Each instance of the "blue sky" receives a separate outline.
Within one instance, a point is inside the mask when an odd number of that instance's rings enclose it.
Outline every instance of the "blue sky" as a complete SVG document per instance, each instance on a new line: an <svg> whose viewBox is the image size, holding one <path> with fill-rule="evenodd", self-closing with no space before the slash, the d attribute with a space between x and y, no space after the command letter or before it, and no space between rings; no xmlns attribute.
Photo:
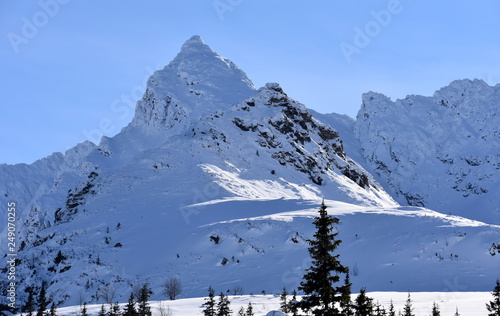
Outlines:
<svg viewBox="0 0 500 316"><path fill-rule="evenodd" d="M41 0L37 1L1 1L0 6L0 65L1 73L0 94L0 163L29 163L58 151L63 152L79 142L98 139L95 130L106 121L106 136L113 136L132 119L132 111L126 115L112 111L115 102L134 102L142 95L145 80L153 71L166 65L175 57L184 41L196 34L221 55L230 59L246 72L258 88L268 82L278 82L291 97L322 113L335 112L355 117L360 106L361 94L368 91L376 91L395 99L411 94L431 95L434 91L456 79L479 78L493 85L500 81L499 1L482 1L369 0L361 1L336 0L298 1L243 0L121 1Z"/></svg>

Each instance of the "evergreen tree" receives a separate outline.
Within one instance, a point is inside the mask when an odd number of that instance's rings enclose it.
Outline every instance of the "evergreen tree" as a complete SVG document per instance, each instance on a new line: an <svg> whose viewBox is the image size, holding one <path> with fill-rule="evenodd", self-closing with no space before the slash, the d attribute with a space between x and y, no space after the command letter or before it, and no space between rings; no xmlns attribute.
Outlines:
<svg viewBox="0 0 500 316"><path fill-rule="evenodd" d="M46 283L42 281L42 285L38 299L38 308L36 316L44 316L46 310L49 303L49 302L46 297Z"/></svg>
<svg viewBox="0 0 500 316"><path fill-rule="evenodd" d="M50 316L57 316L56 306L54 302L51 305L50 312Z"/></svg>
<svg viewBox="0 0 500 316"><path fill-rule="evenodd" d="M395 308L392 300L391 300L389 308L388 316L396 316Z"/></svg>
<svg viewBox="0 0 500 316"><path fill-rule="evenodd" d="M456 307L456 311L454 315L455 316L460 316L458 309L458 307Z"/></svg>
<svg viewBox="0 0 500 316"><path fill-rule="evenodd" d="M288 293L285 287L284 286L283 291L280 296L280 310L284 313L288 313L289 311L289 304L287 301L288 297Z"/></svg>
<svg viewBox="0 0 500 316"><path fill-rule="evenodd" d="M500 316L500 280L498 279L497 279L495 288L494 289L492 293L491 293L493 297L493 300L486 304L486 307L489 313L488 316Z"/></svg>
<svg viewBox="0 0 500 316"><path fill-rule="evenodd" d="M312 239L308 240L310 246L308 250L312 260L312 266L307 269L298 290L304 291L304 296L299 306L306 311L312 310L313 315L340 315L339 305L342 300L342 294L347 290L342 286L335 286L340 280L340 275L348 273L348 269L341 264L339 260L339 255L333 255L333 252L340 246L341 240L336 239L338 233L333 231L335 224L338 224L339 219L328 215L324 201L319 210L319 214L313 222L317 229Z"/></svg>
<svg viewBox="0 0 500 316"><path fill-rule="evenodd" d="M413 314L412 300L411 299L410 293L408 293L408 297L405 304L403 311L404 312L403 316L415 316L415 314Z"/></svg>
<svg viewBox="0 0 500 316"><path fill-rule="evenodd" d="M217 309L216 316L228 316L232 314L232 312L230 309L230 302L227 296L226 296L221 292L220 294L219 301L217 305Z"/></svg>
<svg viewBox="0 0 500 316"><path fill-rule="evenodd" d="M351 299L351 288L352 284L350 282L350 275L348 271L346 274L343 291L342 292L342 298L340 304L343 316L354 316L354 312Z"/></svg>
<svg viewBox="0 0 500 316"><path fill-rule="evenodd" d="M140 291L139 297L137 302L138 304L138 308L137 312L139 316L151 316L152 312L148 302L151 294L151 290L148 288L148 284L146 282L142 287Z"/></svg>
<svg viewBox="0 0 500 316"><path fill-rule="evenodd" d="M292 316L298 316L299 304L299 303L296 296L297 294L296 290L293 290L292 294L292 298L289 302L289 314L290 312Z"/></svg>
<svg viewBox="0 0 500 316"><path fill-rule="evenodd" d="M205 299L205 303L201 305L206 307L205 308L203 311L203 315L208 316L215 316L216 314L215 304L214 295L215 292L213 288L210 286L208 290L209 293L208 298Z"/></svg>
<svg viewBox="0 0 500 316"><path fill-rule="evenodd" d="M434 302L433 301L432 314L431 316L440 316L441 314L440 315L439 305Z"/></svg>
<svg viewBox="0 0 500 316"><path fill-rule="evenodd" d="M251 302L249 302L246 312L246 316L254 316L253 310L253 306L252 306Z"/></svg>
<svg viewBox="0 0 500 316"><path fill-rule="evenodd" d="M246 316L246 313L244 307L241 307L239 311L238 312L238 316Z"/></svg>
<svg viewBox="0 0 500 316"><path fill-rule="evenodd" d="M373 306L372 299L367 296L365 288L361 288L360 292L355 301L355 316L372 316L373 314Z"/></svg>
<svg viewBox="0 0 500 316"><path fill-rule="evenodd" d="M83 308L81 310L81 316L88 316L87 305L85 302L83 305Z"/></svg>
<svg viewBox="0 0 500 316"><path fill-rule="evenodd" d="M374 308L374 313L372 313L376 316L386 316L387 314L386 310L385 309L378 301Z"/></svg>
<svg viewBox="0 0 500 316"><path fill-rule="evenodd" d="M108 316L106 315L106 311L104 305L104 304L101 305L101 310L99 311L98 316Z"/></svg>
<svg viewBox="0 0 500 316"><path fill-rule="evenodd" d="M108 316L121 316L120 306L119 306L118 302L115 302L114 304L110 306L110 308L108 312Z"/></svg>
<svg viewBox="0 0 500 316"><path fill-rule="evenodd" d="M24 307L23 311L27 313L27 316L33 316L33 314L35 310L35 304L34 300L33 291L31 287L30 287L27 289L28 293L28 298Z"/></svg>
<svg viewBox="0 0 500 316"><path fill-rule="evenodd" d="M130 295L127 305L125 307L122 315L125 316L138 316L138 314L135 305L133 291Z"/></svg>

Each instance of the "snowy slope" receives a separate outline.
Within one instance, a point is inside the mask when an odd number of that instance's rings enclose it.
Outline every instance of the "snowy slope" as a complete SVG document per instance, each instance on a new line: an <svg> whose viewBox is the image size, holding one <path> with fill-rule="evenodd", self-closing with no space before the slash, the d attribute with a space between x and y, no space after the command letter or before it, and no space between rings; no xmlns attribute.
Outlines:
<svg viewBox="0 0 500 316"><path fill-rule="evenodd" d="M439 290L456 280L468 287L449 290L489 290L498 270L500 256L492 245L500 244L498 226L437 213L423 208L400 207L367 170L370 165L356 162L361 157L359 144L347 138L349 145L330 124L291 98L274 82L256 90L246 75L229 60L218 55L196 36L185 43L177 57L167 66L151 75L144 97L138 101L134 120L115 137L102 139L99 145L84 142L64 154L55 154L30 165L0 165L0 202L4 205L11 201L17 202L17 234L19 241L17 269L19 301L26 299L25 289L31 286L38 289L43 280L49 283L48 293L60 304L73 305L80 301L101 302L99 292L106 288L114 289L118 301L125 302L134 287L145 282L151 283L155 299L162 299L161 284L167 276L177 275L184 286L183 297L203 296L209 284L220 289L242 286L246 293L276 292L285 287L296 287L308 262L306 239L314 233L311 222L323 197L333 213L341 217L342 258L356 273L352 277L355 287L367 286L371 290L409 291ZM349 128L350 121L338 119L346 124L335 124L340 130ZM6 243L2 240L2 253L7 253ZM5 236L7 231L2 221L1 233ZM7 218L3 207L1 217Z"/></svg>
<svg viewBox="0 0 500 316"><path fill-rule="evenodd" d="M488 86L483 80L458 80L439 90L431 97L426 97L411 95L402 100L392 101L383 95L371 92L364 95L362 107L358 114L354 129L355 135L360 142L363 154L370 166L381 178L381 183L388 183L386 189L394 195L399 202L404 204L424 206L444 212L466 216L493 223L500 223L500 179L499 175L500 143L500 117L497 115L500 103L500 85Z"/></svg>

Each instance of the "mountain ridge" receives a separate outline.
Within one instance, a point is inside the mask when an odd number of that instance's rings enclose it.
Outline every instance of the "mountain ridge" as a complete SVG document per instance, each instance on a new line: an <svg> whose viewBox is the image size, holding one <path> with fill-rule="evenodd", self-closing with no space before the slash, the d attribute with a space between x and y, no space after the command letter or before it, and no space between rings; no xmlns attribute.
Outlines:
<svg viewBox="0 0 500 316"><path fill-rule="evenodd" d="M385 187L402 204L426 206L442 211L476 218L498 224L500 220L500 208L494 197L499 195L500 182L497 175L500 168L500 136L495 127L500 125L500 120L497 114L500 97L500 85L490 86L481 80L466 80L453 81L450 85L437 90L432 97L427 97L411 95L401 100L392 101L384 95L371 92L363 95L363 105L358 114L354 129L355 136L360 141L364 157L386 185Z"/></svg>

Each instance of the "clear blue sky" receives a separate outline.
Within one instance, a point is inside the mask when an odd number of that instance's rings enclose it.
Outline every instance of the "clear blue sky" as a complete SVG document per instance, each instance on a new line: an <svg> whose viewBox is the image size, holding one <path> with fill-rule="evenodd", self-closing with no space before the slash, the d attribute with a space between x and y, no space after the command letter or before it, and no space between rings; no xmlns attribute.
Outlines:
<svg viewBox="0 0 500 316"><path fill-rule="evenodd" d="M114 112L112 105L129 98L137 100L143 92L145 79L154 70L164 66L174 58L184 41L196 34L201 36L210 47L242 68L258 88L268 82L278 82L291 97L322 113L335 112L355 117L360 106L361 94L370 90L382 93L394 99L411 94L431 95L434 91L456 79L480 78L493 85L500 81L500 2L496 0L481 1L368 0L360 1L338 0L297 1L241 0L126 1L110 0L42 0L38 1L1 1L0 6L0 94L0 163L29 163L57 151L62 152L87 138L104 120L112 125L105 133L111 137L130 121L132 116Z"/></svg>

